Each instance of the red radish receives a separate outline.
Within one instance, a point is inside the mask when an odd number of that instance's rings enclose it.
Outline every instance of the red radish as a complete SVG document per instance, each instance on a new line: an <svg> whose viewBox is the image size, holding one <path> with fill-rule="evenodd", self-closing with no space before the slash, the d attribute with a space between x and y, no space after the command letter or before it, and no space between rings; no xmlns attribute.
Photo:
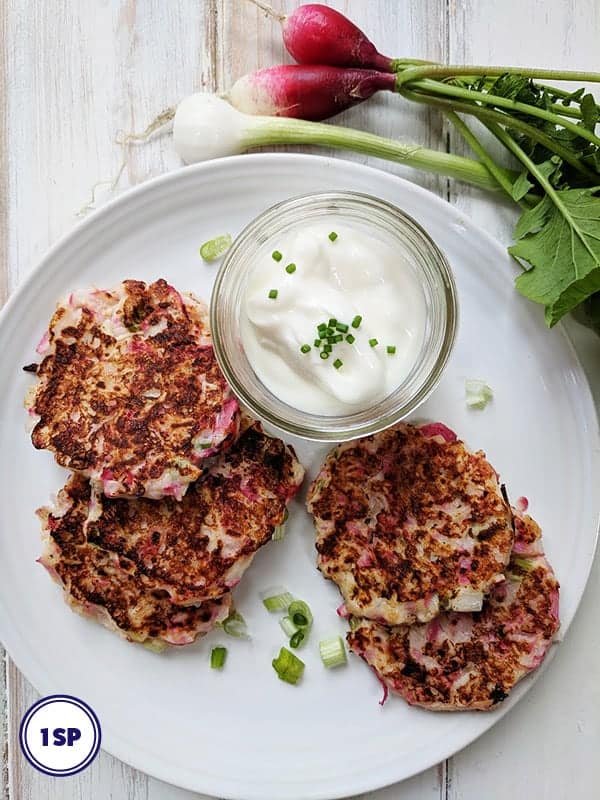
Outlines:
<svg viewBox="0 0 600 800"><path fill-rule="evenodd" d="M382 90L395 91L395 75L371 70L346 69L328 66L279 65L243 76L231 88L226 97L235 108L247 114L298 118L314 121L326 119L369 98L376 92Z"/></svg>
<svg viewBox="0 0 600 800"><path fill-rule="evenodd" d="M299 7L289 16L282 20L283 38L286 48L292 57L300 64L326 64L344 67L356 67L374 69L387 72L394 72L394 63L392 59L379 53L374 45L360 29L340 12L321 4L307 4Z"/></svg>

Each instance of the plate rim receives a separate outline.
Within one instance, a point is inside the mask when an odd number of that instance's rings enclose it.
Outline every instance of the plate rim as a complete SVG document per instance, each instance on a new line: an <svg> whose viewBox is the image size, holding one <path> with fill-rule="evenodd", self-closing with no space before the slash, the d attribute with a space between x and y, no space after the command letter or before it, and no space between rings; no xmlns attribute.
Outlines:
<svg viewBox="0 0 600 800"><path fill-rule="evenodd" d="M476 223L466 214L437 195L412 181L379 168L336 157L299 153L256 153L249 155L235 155L182 167L152 178L126 190L80 221L58 238L24 279L14 288L0 313L0 330L21 299L60 252L96 224L122 206L126 209L128 204L139 196L159 190L164 185L175 184L187 176L192 182L195 175L214 170L233 168L249 163L310 162L317 168L335 164L358 174L371 173L375 179L383 177L396 183L399 187L424 199L451 220L467 225L486 241L495 255L505 260L510 259L506 249L497 239ZM236 779L227 779L227 786L210 775L203 776L202 786L178 775L166 760L144 759L143 747L132 744L109 728L103 738L103 748L106 752L147 774L190 791L210 793L235 800L262 800L263 795L255 787L243 788ZM410 773L395 777L389 773L379 779L367 772L361 780L354 777L351 786L341 784L341 788L319 790L301 795L285 794L286 797L310 798L314 800L332 800L360 792L373 791L411 777L433 766L426 750L415 755ZM578 387L585 395L581 401L587 412L586 420L594 423L595 440L590 447L595 475L600 474L600 433L598 412L587 376L565 326L560 322L556 327L566 345L579 375ZM515 701L494 711L490 723L483 731L466 733L456 745L441 749L443 761L455 754L487 732L524 697L553 660L558 648L555 644L533 677L523 684ZM17 667L39 693L42 682L32 681L21 665L26 658L18 633L11 633L12 626L5 613L0 616L0 640ZM561 638L566 633L577 613L587 585L597 548L600 531L600 505L599 501L593 543L586 567L582 571L584 579L580 593L575 602L572 617L565 626L561 626ZM502 276L513 283L509 271L501 269ZM5 603L0 595L0 608L6 612Z"/></svg>

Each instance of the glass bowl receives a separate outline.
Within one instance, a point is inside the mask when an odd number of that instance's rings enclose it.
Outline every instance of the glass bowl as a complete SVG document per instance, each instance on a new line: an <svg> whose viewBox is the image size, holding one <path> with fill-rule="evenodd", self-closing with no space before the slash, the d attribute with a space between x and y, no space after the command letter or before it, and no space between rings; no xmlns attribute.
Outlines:
<svg viewBox="0 0 600 800"><path fill-rule="evenodd" d="M391 204L366 194L342 191L317 193L297 197L278 203L261 214L241 232L226 255L218 272L212 293L210 314L215 353L219 364L234 392L250 414L290 434L316 441L344 441L372 434L389 427L412 413L431 393L439 381L452 349L457 325L457 301L454 280L446 258L429 236L412 218ZM255 373L245 353L240 330L243 297L257 254L272 242L280 244L286 232L300 225L321 220L325 216L371 233L375 230L390 238L416 276L425 300L425 330L418 358L405 380L390 394L369 407L338 416L308 413L283 402L264 385Z"/></svg>

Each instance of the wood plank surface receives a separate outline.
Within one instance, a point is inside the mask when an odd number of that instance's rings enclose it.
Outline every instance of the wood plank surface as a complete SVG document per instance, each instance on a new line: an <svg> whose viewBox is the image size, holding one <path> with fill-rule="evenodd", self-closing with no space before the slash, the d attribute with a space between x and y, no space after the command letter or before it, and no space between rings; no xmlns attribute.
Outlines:
<svg viewBox="0 0 600 800"><path fill-rule="evenodd" d="M97 205L113 195L108 186L120 169L123 153L114 141L118 131L141 131L156 114L196 89L223 91L243 73L288 59L282 47L279 24L245 0L103 0L52 0L0 0L0 302L37 263L46 249L77 222L76 212L88 203L91 189L99 181ZM600 760L595 756L600 740L600 639L595 611L600 605L600 571L597 563L579 614L548 673L517 708L484 737L450 761L403 783L365 796L369 800L459 800L596 797L600 778ZM503 4L486 0L338 0L328 3L352 17L387 54L456 62L498 62L596 68L600 10L596 0L508 0ZM143 800L189 800L202 798L143 775L103 752L85 773L58 781L39 774L25 763L16 744L19 721L37 695L8 658L0 680L0 710L1 800L77 800L81 798ZM442 149L465 150L435 112L383 95L338 117L340 123ZM475 190L389 164L388 171L410 177L456 205L504 242L508 242L515 211ZM117 192L180 165L165 136L129 150ZM579 352L593 377L596 398L600 398L597 368L600 346L595 338L573 325ZM277 11L286 12L300 4L294 0L272 0ZM384 164L359 155L339 154L362 163Z"/></svg>

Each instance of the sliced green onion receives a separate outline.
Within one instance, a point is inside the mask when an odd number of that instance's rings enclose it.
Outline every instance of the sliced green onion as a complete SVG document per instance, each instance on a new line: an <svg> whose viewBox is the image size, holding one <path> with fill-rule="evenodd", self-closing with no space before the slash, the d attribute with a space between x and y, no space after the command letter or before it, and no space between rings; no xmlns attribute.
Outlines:
<svg viewBox="0 0 600 800"><path fill-rule="evenodd" d="M350 616L349 620L349 624L350 630L354 631L355 630L360 626L362 622L361 618L354 616Z"/></svg>
<svg viewBox="0 0 600 800"><path fill-rule="evenodd" d="M282 541L285 537L286 523L288 519L289 515L288 509L286 507L284 514L281 524L275 527L272 537L272 541Z"/></svg>
<svg viewBox="0 0 600 800"><path fill-rule="evenodd" d="M321 337L325 335L327 328L327 324L323 323L317 326L317 328L318 332Z"/></svg>
<svg viewBox="0 0 600 800"><path fill-rule="evenodd" d="M333 336L335 332L335 329L331 327L327 327L325 333L327 337Z"/></svg>
<svg viewBox="0 0 600 800"><path fill-rule="evenodd" d="M396 353L396 346L390 346L388 345L386 349L388 354L393 355Z"/></svg>
<svg viewBox="0 0 600 800"><path fill-rule="evenodd" d="M268 294L269 299L276 299L278 295L278 290L275 289L271 289Z"/></svg>
<svg viewBox="0 0 600 800"><path fill-rule="evenodd" d="M343 641L340 636L319 641L319 649L322 662L326 668L332 668L347 663L347 657Z"/></svg>
<svg viewBox="0 0 600 800"><path fill-rule="evenodd" d="M314 342L314 346L317 348L321 346L321 339L315 339Z"/></svg>
<svg viewBox="0 0 600 800"><path fill-rule="evenodd" d="M362 316L358 315L356 315L353 320L351 324L353 328L358 329L362 321Z"/></svg>
<svg viewBox="0 0 600 800"><path fill-rule="evenodd" d="M339 370L343 365L343 361L338 358L333 362L333 366L337 369Z"/></svg>
<svg viewBox="0 0 600 800"><path fill-rule="evenodd" d="M275 593L276 589L271 589L267 595L261 598L264 606L269 612L286 611L294 599L292 595L287 590L283 589L279 592Z"/></svg>
<svg viewBox="0 0 600 800"><path fill-rule="evenodd" d="M468 407L482 410L493 397L493 392L491 388L481 380L465 380L466 402Z"/></svg>
<svg viewBox="0 0 600 800"><path fill-rule="evenodd" d="M337 319L335 318L330 318L328 324L329 327L334 328L336 327L337 323Z"/></svg>
<svg viewBox="0 0 600 800"><path fill-rule="evenodd" d="M323 350L320 354L320 358L324 360L328 359L329 357L329 353L327 350Z"/></svg>
<svg viewBox="0 0 600 800"><path fill-rule="evenodd" d="M272 257L276 262L280 262L282 259L282 253L276 250L272 252Z"/></svg>
<svg viewBox="0 0 600 800"><path fill-rule="evenodd" d="M276 526L273 533L271 537L272 541L282 541L285 537L285 524L279 525L281 526Z"/></svg>
<svg viewBox="0 0 600 800"><path fill-rule="evenodd" d="M295 649L301 645L304 640L306 636L304 630L300 629L295 632L291 637L289 643L290 647Z"/></svg>
<svg viewBox="0 0 600 800"><path fill-rule="evenodd" d="M343 337L344 338L342 334L338 334L333 337L334 344L335 343L337 343L343 341Z"/></svg>
<svg viewBox="0 0 600 800"><path fill-rule="evenodd" d="M378 345L378 341L376 338L372 338L370 339L369 340L369 344L372 348Z"/></svg>
<svg viewBox="0 0 600 800"><path fill-rule="evenodd" d="M277 658L272 660L272 665L280 679L291 684L296 684L301 677L304 671L305 665L301 660L286 648L282 647Z"/></svg>
<svg viewBox="0 0 600 800"><path fill-rule="evenodd" d="M311 346L308 344L304 344L300 347L300 351L305 354L309 352L311 350Z"/></svg>
<svg viewBox="0 0 600 800"><path fill-rule="evenodd" d="M248 632L246 623L242 615L234 609L222 623L216 623L223 629L226 634L236 638L250 638Z"/></svg>
<svg viewBox="0 0 600 800"><path fill-rule="evenodd" d="M355 342L355 338L352 334L348 334L345 338L346 338L346 340L349 344L353 344Z"/></svg>
<svg viewBox="0 0 600 800"><path fill-rule="evenodd" d="M293 274L296 270L296 266L294 263L290 263L285 267L285 271L289 274Z"/></svg>
<svg viewBox="0 0 600 800"><path fill-rule="evenodd" d="M224 254L230 247L232 243L232 238L230 234L224 234L226 235L219 236L202 244L200 248L200 255L202 259L208 262L212 262Z"/></svg>
<svg viewBox="0 0 600 800"><path fill-rule="evenodd" d="M227 654L227 650L224 646L219 646L212 649L210 659L210 667L213 669L220 669L224 666Z"/></svg>
<svg viewBox="0 0 600 800"><path fill-rule="evenodd" d="M338 234L336 232L332 231L329 235L328 237L332 242L336 240L338 238Z"/></svg>
<svg viewBox="0 0 600 800"><path fill-rule="evenodd" d="M343 333L347 333L348 329L349 331L349 326L346 324L338 322L336 326L336 328L339 332Z"/></svg>
<svg viewBox="0 0 600 800"><path fill-rule="evenodd" d="M288 611L288 615L297 627L309 627L312 623L313 617L309 607L304 601L297 600L290 604Z"/></svg>
<svg viewBox="0 0 600 800"><path fill-rule="evenodd" d="M292 637L299 629L297 625L296 626L289 616L284 616L279 622L281 628L285 634L288 638Z"/></svg>
<svg viewBox="0 0 600 800"><path fill-rule="evenodd" d="M332 352L332 345L328 343L327 343L323 345L323 349L325 352L330 353Z"/></svg>
<svg viewBox="0 0 600 800"><path fill-rule="evenodd" d="M335 341L335 337L333 335L329 335L326 340L328 344L332 345Z"/></svg>
<svg viewBox="0 0 600 800"><path fill-rule="evenodd" d="M526 558L512 555L510 560L509 567L513 564L517 566L524 571L529 572L533 569L534 563L531 559Z"/></svg>

